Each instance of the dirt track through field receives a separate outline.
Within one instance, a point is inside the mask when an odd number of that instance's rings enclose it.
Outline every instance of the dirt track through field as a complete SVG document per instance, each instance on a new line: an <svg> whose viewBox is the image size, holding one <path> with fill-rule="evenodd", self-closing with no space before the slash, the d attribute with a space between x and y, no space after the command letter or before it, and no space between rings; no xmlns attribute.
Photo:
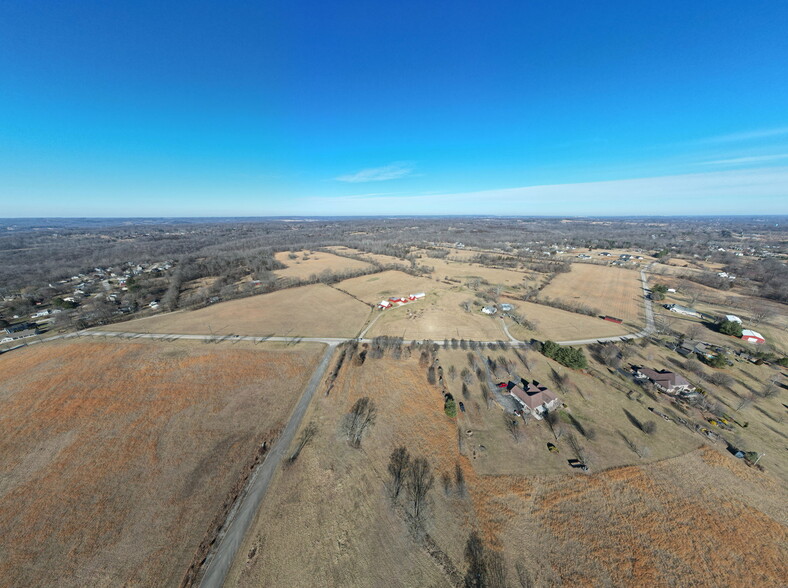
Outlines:
<svg viewBox="0 0 788 588"><path fill-rule="evenodd" d="M243 496L238 503L237 509L220 533L215 551L209 555L206 561L202 578L199 585L208 588L221 588L248 529L253 522L275 472L278 468L300 425L307 408L330 363L336 344L329 344L320 363L315 370L289 421L280 437L274 444L262 465L255 471Z"/></svg>

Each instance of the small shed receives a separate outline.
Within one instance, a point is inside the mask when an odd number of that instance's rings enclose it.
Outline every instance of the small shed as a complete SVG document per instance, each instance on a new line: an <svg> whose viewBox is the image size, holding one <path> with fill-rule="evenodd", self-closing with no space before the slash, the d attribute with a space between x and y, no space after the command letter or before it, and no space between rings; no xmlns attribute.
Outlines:
<svg viewBox="0 0 788 588"><path fill-rule="evenodd" d="M735 322L741 324L742 324L742 319L735 315L725 315L725 319L730 322Z"/></svg>

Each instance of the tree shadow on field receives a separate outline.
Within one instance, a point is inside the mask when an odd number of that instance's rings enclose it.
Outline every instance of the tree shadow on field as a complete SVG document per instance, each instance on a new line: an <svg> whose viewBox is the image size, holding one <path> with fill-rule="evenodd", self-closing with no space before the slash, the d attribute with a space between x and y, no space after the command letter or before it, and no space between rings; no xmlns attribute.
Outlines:
<svg viewBox="0 0 788 588"><path fill-rule="evenodd" d="M571 414L567 412L567 416L569 420L572 425L583 437L587 437L587 432L580 422Z"/></svg>
<svg viewBox="0 0 788 588"><path fill-rule="evenodd" d="M643 430L643 424L632 414L626 409L623 409L624 412L631 424L641 431Z"/></svg>
<svg viewBox="0 0 788 588"><path fill-rule="evenodd" d="M625 436L621 431L617 431L618 435L621 437L625 444L632 452L641 457L641 452L636 443Z"/></svg>

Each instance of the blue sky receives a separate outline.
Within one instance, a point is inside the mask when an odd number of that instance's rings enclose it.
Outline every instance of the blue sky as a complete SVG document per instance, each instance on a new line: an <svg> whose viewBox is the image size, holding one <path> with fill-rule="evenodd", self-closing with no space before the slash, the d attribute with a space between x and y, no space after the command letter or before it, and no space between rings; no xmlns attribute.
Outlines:
<svg viewBox="0 0 788 588"><path fill-rule="evenodd" d="M616 2L561 1L293 2L3 2L0 6L0 216L161 216L419 214L585 215L788 213L788 3L775 1Z"/></svg>

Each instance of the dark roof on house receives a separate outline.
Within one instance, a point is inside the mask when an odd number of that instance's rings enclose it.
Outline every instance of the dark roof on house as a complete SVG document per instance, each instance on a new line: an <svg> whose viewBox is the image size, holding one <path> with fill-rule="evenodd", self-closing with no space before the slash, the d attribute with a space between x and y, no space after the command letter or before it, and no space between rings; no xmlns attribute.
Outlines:
<svg viewBox="0 0 788 588"><path fill-rule="evenodd" d="M666 389L670 389L677 386L690 386L690 383L684 377L679 374L665 370L654 370L650 368L640 368L639 371L651 380Z"/></svg>
<svg viewBox="0 0 788 588"><path fill-rule="evenodd" d="M510 393L520 400L526 406L530 409L534 409L542 404L549 403L557 399L555 394L545 387L538 387L530 384L524 389L518 385L511 388Z"/></svg>

